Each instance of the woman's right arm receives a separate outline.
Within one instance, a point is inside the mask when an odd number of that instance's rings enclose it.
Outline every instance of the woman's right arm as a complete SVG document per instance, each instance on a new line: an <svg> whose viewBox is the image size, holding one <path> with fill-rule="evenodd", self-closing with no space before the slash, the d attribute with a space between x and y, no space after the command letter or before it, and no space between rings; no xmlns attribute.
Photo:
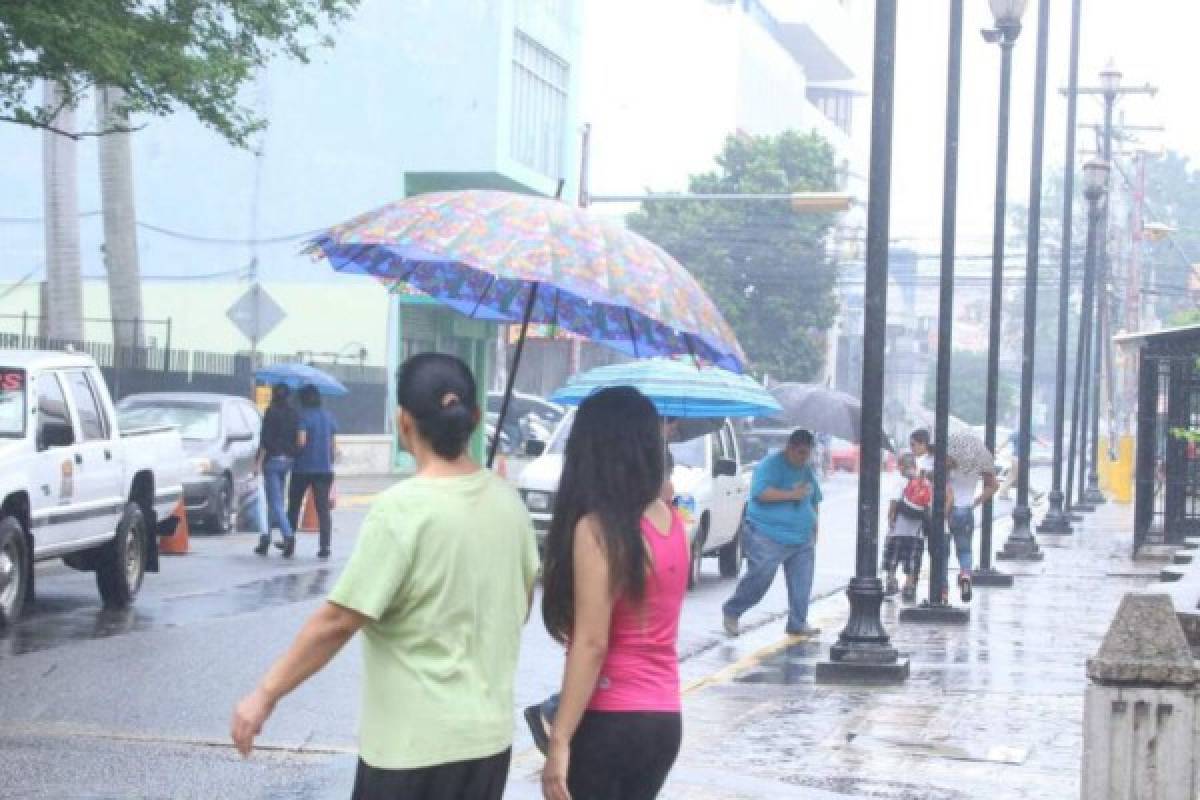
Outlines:
<svg viewBox="0 0 1200 800"><path fill-rule="evenodd" d="M554 720L547 761L543 774L543 794L549 800L570 800L567 784L570 743L581 721L594 690L607 654L613 602L608 557L595 523L586 516L576 527L573 546L574 590L574 622L564 675L560 705Z"/></svg>

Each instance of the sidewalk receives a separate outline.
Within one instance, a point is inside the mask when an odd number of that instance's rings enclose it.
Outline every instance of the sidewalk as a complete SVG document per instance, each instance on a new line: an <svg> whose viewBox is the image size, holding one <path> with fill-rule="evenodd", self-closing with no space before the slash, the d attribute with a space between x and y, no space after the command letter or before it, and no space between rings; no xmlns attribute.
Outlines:
<svg viewBox="0 0 1200 800"><path fill-rule="evenodd" d="M737 639L712 656L709 679L692 682L685 694L685 743L664 798L790 798L824 800L848 796L910 800L961 800L994 796L1062 800L1078 797L1086 659L1095 653L1123 594L1155 582L1156 568L1130 560L1132 509L1110 503L1081 523L1071 537L1038 537L1047 557L1040 564L1002 564L1018 578L1014 589L978 589L968 627L947 627L897 623L897 603L885 602L884 621L897 647L911 657L912 675L904 686L884 688L817 686L813 680L814 664L826 656L847 618L845 596L837 594L813 606L814 622L823 629L819 642L783 643L769 633ZM539 758L517 758L507 798L536 797ZM997 526L1001 545L1008 525Z"/></svg>

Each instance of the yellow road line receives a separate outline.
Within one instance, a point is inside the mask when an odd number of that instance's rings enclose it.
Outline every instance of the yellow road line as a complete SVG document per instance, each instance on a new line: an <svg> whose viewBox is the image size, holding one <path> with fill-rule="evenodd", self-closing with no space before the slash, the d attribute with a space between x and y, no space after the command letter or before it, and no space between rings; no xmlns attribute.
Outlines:
<svg viewBox="0 0 1200 800"><path fill-rule="evenodd" d="M780 640L765 646L718 671L704 677L694 680L682 688L681 694L685 696L700 689L717 684L730 682L739 675L758 666L767 659L791 646L808 641L812 637L793 635L789 635Z"/></svg>

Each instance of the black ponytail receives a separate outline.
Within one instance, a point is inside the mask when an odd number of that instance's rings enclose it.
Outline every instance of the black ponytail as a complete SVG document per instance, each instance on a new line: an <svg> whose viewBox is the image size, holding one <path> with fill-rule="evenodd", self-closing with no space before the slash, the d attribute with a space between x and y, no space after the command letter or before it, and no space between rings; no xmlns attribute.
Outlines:
<svg viewBox="0 0 1200 800"><path fill-rule="evenodd" d="M450 355L434 353L423 353L409 358L398 370L396 390L398 404L415 419L420 436L427 441L437 455L446 460L457 459L462 455L479 419L476 382L469 368L462 360Z"/></svg>

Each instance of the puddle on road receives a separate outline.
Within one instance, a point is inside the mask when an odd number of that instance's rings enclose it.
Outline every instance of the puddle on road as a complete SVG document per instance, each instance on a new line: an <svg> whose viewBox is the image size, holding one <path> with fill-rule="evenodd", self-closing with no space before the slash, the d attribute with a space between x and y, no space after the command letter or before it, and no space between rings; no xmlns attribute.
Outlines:
<svg viewBox="0 0 1200 800"><path fill-rule="evenodd" d="M85 605L81 599L57 597L36 600L19 622L0 635L0 659L46 650L81 640L106 638L134 632L180 626L203 621L234 616L324 596L331 587L332 569L323 568L304 572L287 574L250 582L227 589L169 598L148 602L141 600L131 608L122 610L97 609L93 601Z"/></svg>

